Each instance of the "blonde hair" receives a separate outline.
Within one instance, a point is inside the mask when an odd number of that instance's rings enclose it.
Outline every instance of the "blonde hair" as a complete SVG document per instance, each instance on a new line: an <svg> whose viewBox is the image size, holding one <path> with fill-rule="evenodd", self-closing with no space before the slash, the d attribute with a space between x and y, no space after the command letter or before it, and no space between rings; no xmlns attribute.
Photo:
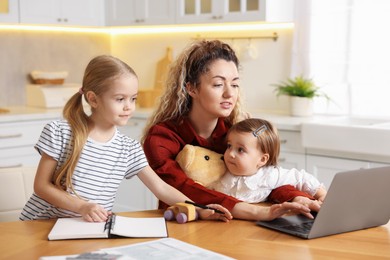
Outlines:
<svg viewBox="0 0 390 260"><path fill-rule="evenodd" d="M263 153L269 153L269 159L265 165L266 166L277 166L278 162L278 158L280 153L280 140L278 134L277 128L273 126L273 124L268 121L263 119L254 118L250 118L241 121L233 125L229 130L227 137L231 132L244 133L251 133L251 136L248 138L257 138L257 142L259 150Z"/></svg>
<svg viewBox="0 0 390 260"><path fill-rule="evenodd" d="M159 123L171 120L177 120L188 114L191 108L192 101L190 96L186 89L186 84L189 83L195 87L199 88L200 76L208 72L210 64L216 60L221 59L234 62L238 70L239 67L239 61L234 51L229 45L218 40L208 41L202 40L194 42L185 49L177 58L170 68L165 86L165 91L160 98L159 103L153 114L150 118L145 128L141 141L143 144L151 127ZM232 125L241 113L241 105L240 98L238 98L236 105L229 117L224 119Z"/></svg>
<svg viewBox="0 0 390 260"><path fill-rule="evenodd" d="M82 103L82 95L90 91L94 92L97 96L101 95L109 89L113 81L124 75L132 75L137 76L133 69L125 63L117 58L107 55L102 55L94 58L90 61L85 70L81 89L68 100L63 110L63 116L69 124L72 131L71 141L68 147L69 151L68 156L59 169L57 169L53 176L53 183L65 191L68 187L75 193L71 180L76 166L88 136L89 131L88 126L89 117L84 111ZM84 99L88 103L86 95L84 95Z"/></svg>

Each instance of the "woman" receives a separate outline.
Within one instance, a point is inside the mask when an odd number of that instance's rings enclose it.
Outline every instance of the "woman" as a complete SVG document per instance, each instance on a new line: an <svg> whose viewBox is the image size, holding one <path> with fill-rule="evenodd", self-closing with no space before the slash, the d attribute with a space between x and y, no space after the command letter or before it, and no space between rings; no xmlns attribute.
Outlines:
<svg viewBox="0 0 390 260"><path fill-rule="evenodd" d="M226 143L225 138L228 130L233 124L243 118L240 107L239 92L239 61L230 46L220 41L214 41L199 41L194 43L182 53L172 65L163 95L157 108L147 125L142 140L145 153L151 166L162 179L182 192L197 203L205 204L218 203L230 210L235 218L251 220L270 220L280 216L291 210L311 216L309 207L318 211L319 205L309 200L310 196L297 190L291 186L286 186L275 190L273 199L281 202L293 199L301 203L289 203L275 204L270 207L249 204L227 195L216 191L210 190L188 178L175 160L176 156L186 144L201 146L222 153L226 150ZM159 207L164 209L167 205L160 201Z"/></svg>

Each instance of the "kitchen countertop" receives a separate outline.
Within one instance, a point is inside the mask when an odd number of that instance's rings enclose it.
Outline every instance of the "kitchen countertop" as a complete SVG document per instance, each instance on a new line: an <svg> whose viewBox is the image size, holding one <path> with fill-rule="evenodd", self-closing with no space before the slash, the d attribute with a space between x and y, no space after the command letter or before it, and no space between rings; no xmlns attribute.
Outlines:
<svg viewBox="0 0 390 260"><path fill-rule="evenodd" d="M56 118L62 117L62 108L54 109L48 109L35 107L21 106L15 106L13 107L4 107L10 112L0 113L0 123L7 123L27 121L34 120L41 120L46 119L50 120ZM133 117L136 118L147 118L153 110L147 109L139 109L137 108Z"/></svg>
<svg viewBox="0 0 390 260"><path fill-rule="evenodd" d="M327 129L327 124L340 120L355 121L343 116L333 116L317 115L310 117L292 117L285 113L270 111L250 111L251 117L263 118L272 122L279 130L290 131L303 132L302 141L308 152L315 154L319 154L343 157L344 158L362 159L367 159L371 158L373 161L390 162L390 158L387 153L379 154L375 151L371 153L367 149L368 146L374 149L380 145L390 143L390 128L378 130L375 125L362 128L357 128L347 122L344 128L349 126L349 131L345 130L342 136L339 128L331 128ZM22 106L4 107L10 112L4 113L0 113L0 123L15 123L34 120L51 120L62 117L62 109L50 109ZM147 119L153 111L153 109L137 108L132 118L137 119ZM305 140L312 136L311 141L319 142L326 137L326 134L331 134L330 140L326 141L326 146L313 144ZM356 138L355 131L360 131L363 129L368 136ZM308 125L313 125L319 128L310 134L306 130ZM372 145L363 144L359 146L359 140L366 140L370 141ZM342 145L339 147L327 147L331 144L335 145L337 144ZM377 140L378 132L380 130L381 137ZM343 140L336 140L335 137L339 137ZM347 144L351 145L350 149ZM321 136L320 140L317 136ZM339 134L335 135L336 131Z"/></svg>
<svg viewBox="0 0 390 260"><path fill-rule="evenodd" d="M36 120L49 119L57 118L62 116L62 109L48 109L35 107L21 106L17 106L13 107L6 107L9 112L0 114L0 123L14 122L18 122L30 120ZM301 124L304 122L313 120L313 118L306 118L292 117L285 114L268 112L256 111L252 111L251 114L252 117L261 117L271 121L280 129L283 130L300 131ZM153 111L153 109L137 108L132 118L143 118L145 119L149 117Z"/></svg>

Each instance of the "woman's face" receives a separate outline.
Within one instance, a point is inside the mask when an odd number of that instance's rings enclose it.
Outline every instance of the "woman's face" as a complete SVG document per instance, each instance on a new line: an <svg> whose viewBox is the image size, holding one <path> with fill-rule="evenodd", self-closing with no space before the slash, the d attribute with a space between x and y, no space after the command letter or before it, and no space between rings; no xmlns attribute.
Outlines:
<svg viewBox="0 0 390 260"><path fill-rule="evenodd" d="M206 118L211 118L228 117L231 113L235 106L238 98L239 90L239 77L237 68L234 62L218 59L210 64L207 72L200 76L200 84L197 88L190 87L189 92L192 98L192 105L191 112L199 113Z"/></svg>

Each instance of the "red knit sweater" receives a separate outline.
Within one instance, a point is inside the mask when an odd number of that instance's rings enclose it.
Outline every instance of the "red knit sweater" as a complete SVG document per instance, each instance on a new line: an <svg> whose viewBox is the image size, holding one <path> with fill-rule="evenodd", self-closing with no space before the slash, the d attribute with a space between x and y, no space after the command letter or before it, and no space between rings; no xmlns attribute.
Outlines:
<svg viewBox="0 0 390 260"><path fill-rule="evenodd" d="M150 165L161 178L167 183L181 191L192 200L205 205L214 203L224 205L229 211L240 201L235 198L213 190L208 189L188 178L175 160L176 156L182 149L187 144L204 147L219 153L223 154L226 147L225 137L229 126L220 118L209 141L197 135L191 124L186 118L178 123L171 121L159 124L152 127L144 143L144 150ZM312 197L305 193L300 191L289 185L276 188L269 197L270 201L281 203L290 200L297 196ZM159 208L167 208L166 204L160 201Z"/></svg>

